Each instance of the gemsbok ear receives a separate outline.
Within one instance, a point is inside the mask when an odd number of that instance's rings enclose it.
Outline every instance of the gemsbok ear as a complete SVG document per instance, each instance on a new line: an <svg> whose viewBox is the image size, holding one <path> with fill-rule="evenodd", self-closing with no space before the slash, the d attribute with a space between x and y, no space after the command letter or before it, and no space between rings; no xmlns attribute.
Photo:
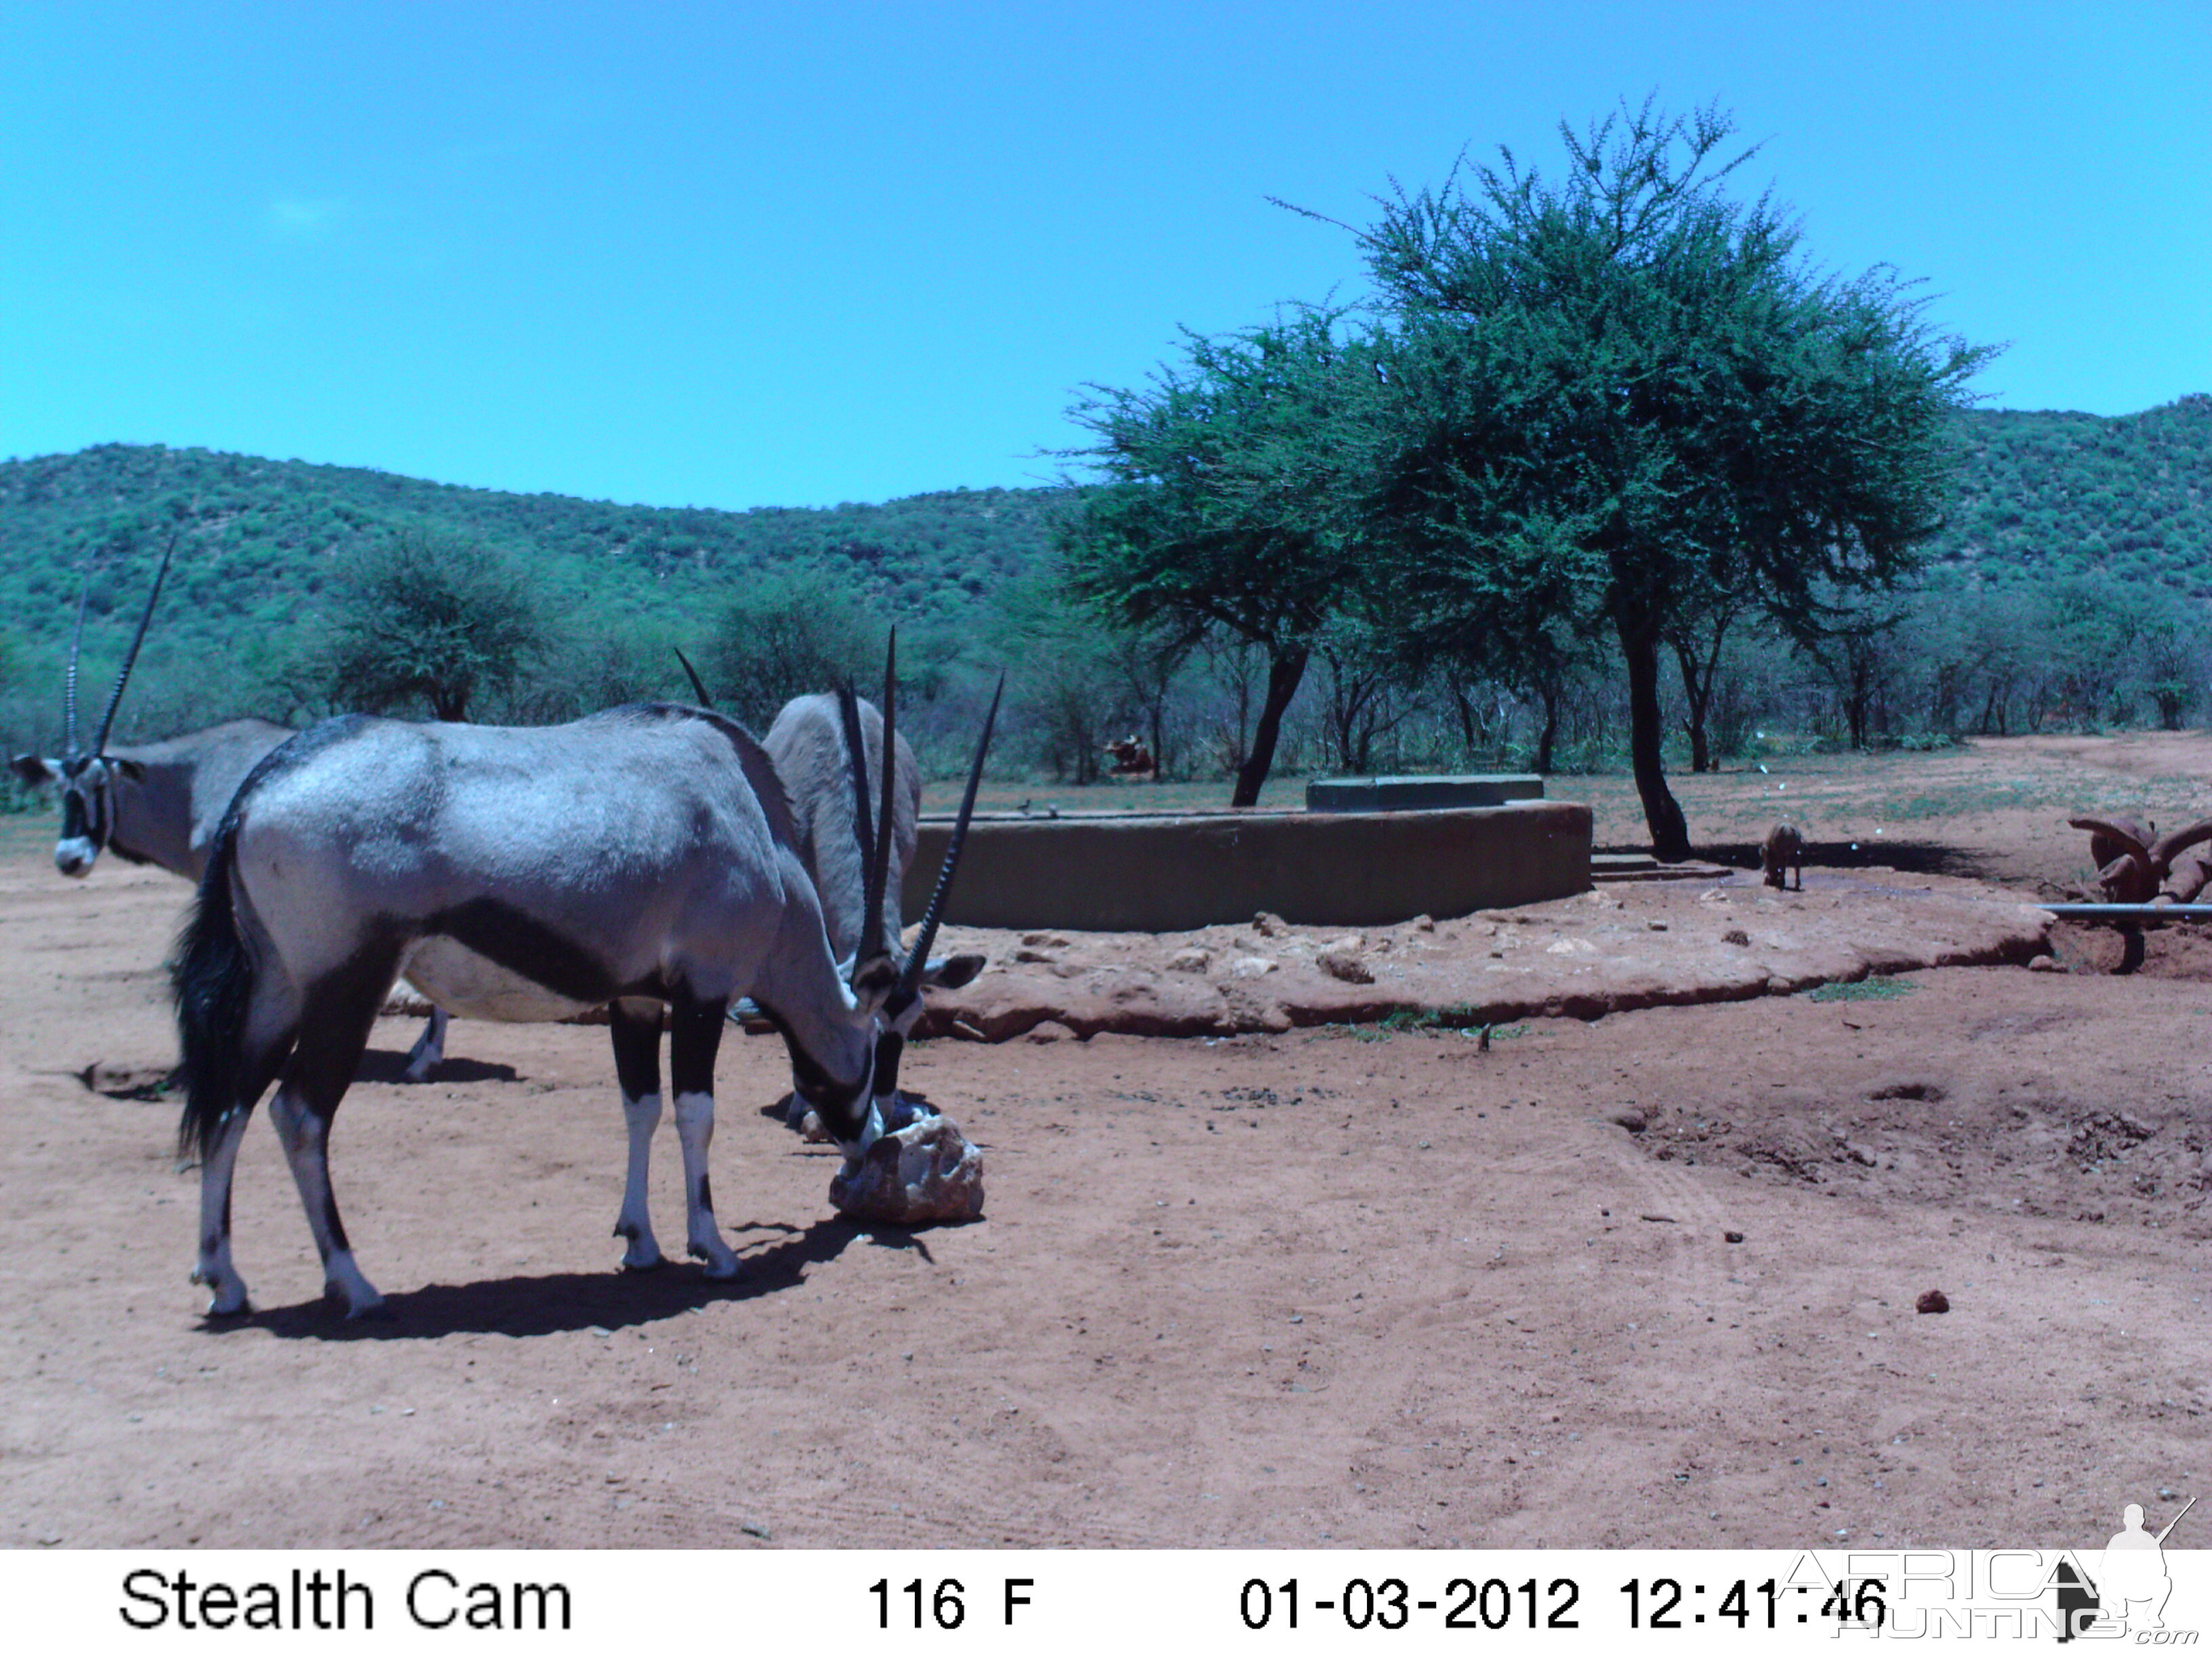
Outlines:
<svg viewBox="0 0 2212 1659"><path fill-rule="evenodd" d="M111 757L108 763L118 775L134 783L143 782L145 775L145 769L143 763L133 759L125 759Z"/></svg>
<svg viewBox="0 0 2212 1659"><path fill-rule="evenodd" d="M972 982L987 965L988 958L978 953L960 953L949 957L932 960L927 963L921 982L926 986L946 989L957 989Z"/></svg>
<svg viewBox="0 0 2212 1659"><path fill-rule="evenodd" d="M9 763L10 769L26 785L35 787L52 781L57 775L45 759L35 754L21 754L12 757Z"/></svg>

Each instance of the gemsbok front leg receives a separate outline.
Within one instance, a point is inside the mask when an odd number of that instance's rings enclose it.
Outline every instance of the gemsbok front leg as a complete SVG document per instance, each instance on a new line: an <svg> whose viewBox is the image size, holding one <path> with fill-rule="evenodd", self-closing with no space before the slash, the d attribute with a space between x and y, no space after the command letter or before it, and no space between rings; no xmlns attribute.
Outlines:
<svg viewBox="0 0 2212 1659"><path fill-rule="evenodd" d="M739 1261L720 1235L714 1216L708 1163L714 1127L714 1071L727 1003L680 997L672 1003L671 1078L674 1097L674 1119L684 1159L689 1254L706 1262L705 1275L711 1279L733 1279L740 1272Z"/></svg>
<svg viewBox="0 0 2212 1659"><path fill-rule="evenodd" d="M629 1242L621 1263L625 1271L646 1271L665 1265L649 1218L647 1180L652 1139L663 1112L659 1055L661 1023L659 1005L653 1002L617 1000L608 1009L614 1056L628 1136L628 1158L623 1200L612 1232Z"/></svg>

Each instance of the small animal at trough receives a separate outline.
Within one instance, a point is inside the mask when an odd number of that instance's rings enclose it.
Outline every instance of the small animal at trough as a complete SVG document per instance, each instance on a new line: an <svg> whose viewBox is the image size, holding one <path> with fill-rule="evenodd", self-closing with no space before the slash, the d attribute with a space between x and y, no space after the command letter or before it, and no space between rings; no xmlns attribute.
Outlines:
<svg viewBox="0 0 2212 1659"><path fill-rule="evenodd" d="M353 1257L329 1181L327 1135L378 1011L403 963L441 1006L496 1019L552 1019L606 1005L630 1151L617 1228L629 1268L659 1263L645 1194L650 1139L662 1114L659 1032L668 1013L674 1117L684 1167L688 1249L720 1279L739 1269L714 1220L707 1163L714 1124L713 1066L729 1003L749 994L784 1037L799 1089L853 1160L880 1136L901 1054L896 1012L918 997L922 954L943 908L965 817L913 957L872 948L845 974L831 954L781 782L761 744L736 724L702 709L653 703L615 709L560 727L510 729L342 717L307 731L269 756L243 783L221 826L172 976L189 1086L179 1138L202 1162L199 1249L193 1279L212 1288L211 1315L244 1310L247 1290L231 1258L228 1198L239 1144L255 1104L273 1081L271 1112L323 1262L325 1294L356 1317L382 1304ZM441 982L431 943L451 946L453 962L492 965L497 983ZM969 784L969 811L991 726L988 720Z"/></svg>
<svg viewBox="0 0 2212 1659"><path fill-rule="evenodd" d="M55 758L25 753L11 757L11 769L27 786L57 785L61 796L62 825L53 859L61 873L78 879L89 875L101 851L108 849L131 864L151 864L198 884L204 872L212 839L240 784L266 755L295 735L292 728L258 719L238 719L144 745L110 747L108 740L126 684L151 621L174 549L173 538L89 752L79 750L76 692L85 606L82 599L64 680L64 754ZM434 1007L407 1061L404 1080L422 1083L443 1056L448 1015Z"/></svg>
<svg viewBox="0 0 2212 1659"><path fill-rule="evenodd" d="M1795 872L1796 890L1802 890L1804 842L1800 830L1784 823L1771 830L1763 844L1761 854L1764 884L1778 890L1785 889L1785 871Z"/></svg>

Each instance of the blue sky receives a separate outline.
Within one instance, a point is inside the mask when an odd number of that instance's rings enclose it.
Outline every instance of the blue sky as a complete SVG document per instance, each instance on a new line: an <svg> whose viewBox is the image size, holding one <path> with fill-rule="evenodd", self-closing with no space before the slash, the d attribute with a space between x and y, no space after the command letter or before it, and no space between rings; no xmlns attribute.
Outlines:
<svg viewBox="0 0 2212 1659"><path fill-rule="evenodd" d="M0 3L0 458L156 441L373 467L448 482L663 505L801 506L1054 479L1082 384L1133 385L1175 349L1178 325L1221 332L1266 319L1279 302L1357 295L1360 267L1348 234L1267 204L1273 195L1358 225L1394 176L1412 189L1441 179L1462 148L1553 163L1557 129L1653 94L1672 112L1717 100L1764 150L1738 178L1792 206L1820 264L1849 273L1883 262L1928 283L1936 322L1974 341L2011 343L1978 384L1995 406L2126 413L2212 386L2212 5L1731 4L1040 5L121 4Z"/></svg>

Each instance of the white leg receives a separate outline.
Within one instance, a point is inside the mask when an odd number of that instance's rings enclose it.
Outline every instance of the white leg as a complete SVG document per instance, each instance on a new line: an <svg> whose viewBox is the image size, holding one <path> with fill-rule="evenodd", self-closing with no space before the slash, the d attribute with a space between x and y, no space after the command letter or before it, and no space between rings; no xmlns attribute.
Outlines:
<svg viewBox="0 0 2212 1659"><path fill-rule="evenodd" d="M403 1074L403 1080L410 1084L426 1081L430 1073L443 1059L448 1016L442 1008L434 1007L424 1029L410 1052L407 1066Z"/></svg>
<svg viewBox="0 0 2212 1659"><path fill-rule="evenodd" d="M325 1297L341 1303L348 1319L370 1315L382 1307L382 1298L356 1266L337 1210L328 1176L326 1149L327 1121L299 1100L289 1085L280 1089L270 1105L270 1117L286 1152L324 1267Z"/></svg>
<svg viewBox="0 0 2212 1659"><path fill-rule="evenodd" d="M651 1141L662 1112L662 1098L657 1092L634 1098L624 1095L623 1108L628 1133L628 1160L624 1197L613 1233L629 1241L621 1265L628 1271L641 1271L660 1267L665 1262L649 1218L647 1186Z"/></svg>
<svg viewBox="0 0 2212 1659"><path fill-rule="evenodd" d="M202 1166L200 1234L197 1264L190 1281L210 1287L214 1291L206 1312L212 1317L250 1312L246 1287L233 1265L230 1242L230 1203L235 1158L251 1114L238 1110L225 1127L217 1146L205 1158Z"/></svg>
<svg viewBox="0 0 2212 1659"><path fill-rule="evenodd" d="M707 1262L706 1277L717 1280L735 1278L740 1271L737 1257L721 1237L712 1212L711 1188L708 1173L708 1155L714 1128L714 1099L710 1092L678 1092L675 1097L674 1118L684 1158L687 1212L687 1242L690 1254Z"/></svg>

